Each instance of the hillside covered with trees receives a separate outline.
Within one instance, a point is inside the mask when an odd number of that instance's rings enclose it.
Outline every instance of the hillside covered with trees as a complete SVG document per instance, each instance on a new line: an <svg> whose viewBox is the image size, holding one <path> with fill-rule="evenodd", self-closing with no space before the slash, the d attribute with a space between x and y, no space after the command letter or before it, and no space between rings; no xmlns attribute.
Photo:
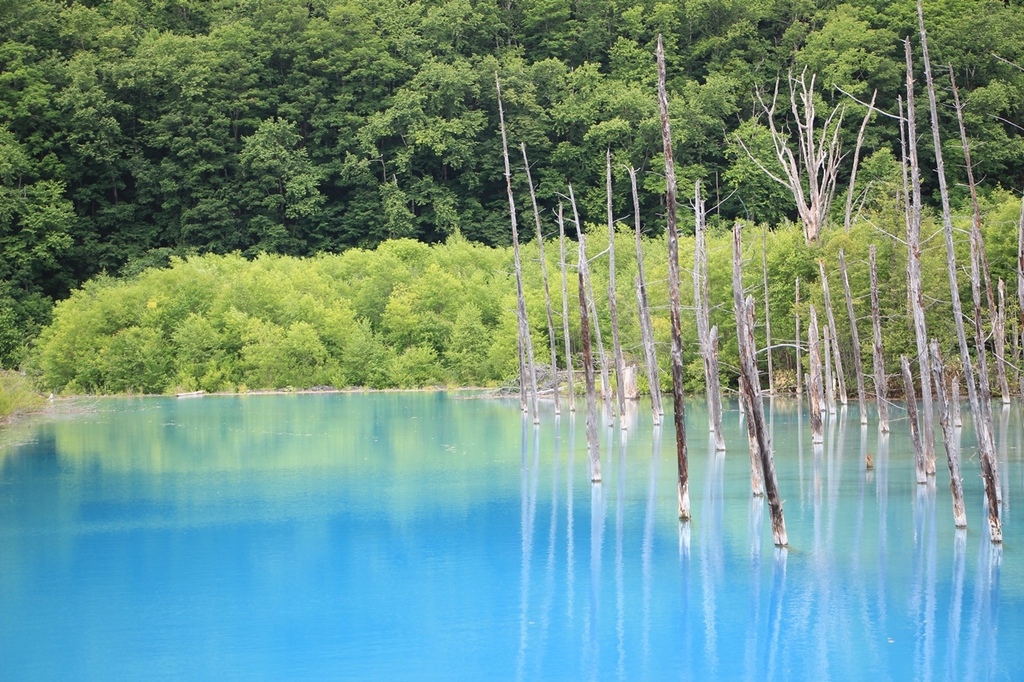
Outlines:
<svg viewBox="0 0 1024 682"><path fill-rule="evenodd" d="M787 73L814 73L821 111L843 104L841 186L846 180L864 106L874 93L879 111L866 128L856 189L861 240L901 232L900 128L891 118L905 89L903 37L916 38L916 11L913 2L750 2L394 0L366 3L353 0L97 0L89 1L22 0L0 3L0 361L17 367L57 301L99 274L77 297L78 302L108 289L161 291L160 277L199 277L188 268L220 273L202 299L223 315L205 321L227 334L230 309L246 310L217 288L236 275L301 283L324 275L328 287L354 287L345 268L388 239L438 243L430 258L455 247L475 254L481 285L473 302L486 328L508 325L508 253L509 234L494 77L500 73L510 141L527 145L547 234L554 233L552 210L570 182L576 189L584 222L603 222L605 149L613 152L615 214L627 221L632 211L627 166L639 168L641 212L653 245L663 230L663 177L653 54L657 34L664 35L677 170L683 192L703 181L713 229L740 219L779 228L769 241L780 269L805 247L783 235L797 215L791 195L757 166L773 162L772 142L755 92L767 96ZM934 65L951 65L965 100L964 116L983 199L994 214L1008 214L1008 195L1024 186L1024 9L1020 2L945 0L925 3ZM388 288L376 309L346 296L351 306L333 310L399 357L411 347L436 354L436 381L471 382L445 362L450 336L407 344L385 320ZM260 335L301 345L316 315L307 311L269 319L283 330L238 328L237 348ZM244 369L223 378L169 374L164 386L249 384L259 363L253 350ZM50 385L92 390L157 389L147 383L51 374ZM948 88L939 89L948 159L963 158ZM312 383L380 383L386 373L356 381L355 368L325 367ZM507 374L509 358L496 351L491 367L471 381L494 382ZM963 163L949 164L955 204L965 202ZM789 271L772 271L773 291L793 288ZM805 281L815 281L817 252L807 251ZM528 194L521 160L514 172L517 193ZM317 335L328 356L346 342ZM168 343L169 326L159 339L125 339L118 343ZM925 197L934 204L935 178L925 172ZM920 156L930 158L930 136L921 135ZM624 301L631 295L629 275L620 275ZM150 317L170 315L158 297ZM32 365L45 366L48 349L39 348ZM1009 246L1003 224L991 228ZM780 293L778 315L791 313ZM841 227L842 205L832 211Z"/></svg>

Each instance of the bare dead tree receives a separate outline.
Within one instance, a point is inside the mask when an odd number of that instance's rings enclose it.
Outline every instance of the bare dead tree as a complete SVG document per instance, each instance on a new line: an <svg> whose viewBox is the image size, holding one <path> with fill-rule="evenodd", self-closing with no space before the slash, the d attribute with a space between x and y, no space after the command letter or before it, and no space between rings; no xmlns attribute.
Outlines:
<svg viewBox="0 0 1024 682"><path fill-rule="evenodd" d="M576 412L574 371L573 371L568 308L568 286L563 203L559 201L557 219L559 230L560 264L562 279L562 322L568 384L569 406L570 412Z"/></svg>
<svg viewBox="0 0 1024 682"><path fill-rule="evenodd" d="M797 154L793 153L789 131L776 122L780 83L777 79L770 101L766 101L761 92L756 91L756 97L766 117L781 173L770 170L763 162L755 157L741 140L739 142L753 162L772 179L789 190L794 199L804 230L805 239L808 244L816 242L829 213L835 195L838 170L842 155L839 135L843 117L843 105L836 105L822 123L819 131L814 99L815 75L808 82L805 69L798 78L789 72L787 79L789 92L791 122L795 127L797 142Z"/></svg>
<svg viewBox="0 0 1024 682"><path fill-rule="evenodd" d="M901 367L907 404L911 435L915 456L915 467L917 483L923 485L927 483L926 463L920 435L916 396L909 362L905 356L901 356Z"/></svg>
<svg viewBox="0 0 1024 682"><path fill-rule="evenodd" d="M585 280L587 257L583 240L578 243L578 276L580 320L582 347L582 361L584 370L586 397L586 432L591 481L596 483L602 480L598 427L598 414L593 357L591 350L591 336L588 310L587 291Z"/></svg>
<svg viewBox="0 0 1024 682"><path fill-rule="evenodd" d="M968 393L978 437L982 472L989 505L989 520L990 538L993 543L1002 543L1002 535L999 508L1000 487L996 470L990 414L986 408L987 373L983 346L976 348L978 355L978 383L976 383L963 323L963 316L958 288L956 262L953 244L953 230L948 191L945 176L936 98L929 57L922 5L918 0L917 8L923 60L929 101L937 176L939 183L947 257L947 272L949 279L954 318ZM980 294L977 290L977 260L972 252L972 291L976 301L980 301Z"/></svg>
<svg viewBox="0 0 1024 682"><path fill-rule="evenodd" d="M530 192L532 208L535 220L536 234L543 287L544 291L552 376L552 390L555 415L560 414L559 391L559 383L557 363L557 348L546 261L544 250L544 240L541 223L532 176L525 143L521 143L521 149Z"/></svg>
<svg viewBox="0 0 1024 682"><path fill-rule="evenodd" d="M608 288L609 310L612 333L612 340L616 377L616 393L620 426L623 430L627 428L627 421L623 418L625 414L625 394L624 390L625 366L622 349L620 342L617 305L615 253L615 232L613 208L613 193L611 157L610 146L606 150L606 183L607 205L607 219L609 246L608 252L609 264L609 279Z"/></svg>
<svg viewBox="0 0 1024 682"><path fill-rule="evenodd" d="M503 156L513 241L514 266L516 274L517 294L517 311L520 354L522 358L521 367L524 363L529 378L532 399L531 401L534 423L539 423L538 393L535 368L524 294L515 202L512 183L499 77L496 72L495 77L499 109L499 117L503 152ZM520 372L521 404L525 411L525 378Z"/></svg>
<svg viewBox="0 0 1024 682"><path fill-rule="evenodd" d="M860 424L865 425L867 421L865 386L863 365L861 355L861 349L856 316L853 305L853 301L846 266L844 252L840 248L839 253L840 272L843 283L846 306L850 324L851 338L853 346L854 367L857 380L858 400L860 415Z"/></svg>
<svg viewBox="0 0 1024 682"><path fill-rule="evenodd" d="M819 268L822 284L826 315L833 346L833 361L838 383L839 395L839 402L845 406L848 402L848 396L841 355L838 342L839 338L832 305L828 278L824 268L824 262L819 259Z"/></svg>
<svg viewBox="0 0 1024 682"><path fill-rule="evenodd" d="M666 208L668 245L671 340L671 369L673 381L673 399L677 449L679 518L688 521L691 517L688 483L688 464L685 429L683 384L682 341L680 311L677 211L677 189L668 111L664 51L661 35L659 34L656 52L658 75L658 94L666 183Z"/></svg>
<svg viewBox="0 0 1024 682"><path fill-rule="evenodd" d="M857 171L859 166L860 154L867 125L874 111L874 105L877 95L877 89L873 91L872 97L860 127L855 147L853 158L853 163L847 191L846 202L844 216L844 228L848 232L852 223L853 204Z"/></svg>
<svg viewBox="0 0 1024 682"><path fill-rule="evenodd" d="M773 353L769 299L768 275L767 252L767 226L762 229L762 277L764 298L765 320L766 349L768 387L769 394L775 394L775 388L773 362Z"/></svg>
<svg viewBox="0 0 1024 682"><path fill-rule="evenodd" d="M660 386L655 350L653 330L644 269L643 248L641 238L641 220L636 173L636 169L629 167L628 171L630 176L634 211L636 253L638 271L636 281L639 316L646 369L652 404L653 423L659 426L663 413Z"/></svg>
<svg viewBox="0 0 1024 682"><path fill-rule="evenodd" d="M940 420L950 476L950 487L955 528L967 528L967 523L963 494L959 455L959 440L955 431L950 412L950 402L947 398L944 380L943 365L937 340L932 339L930 345L931 365L940 411ZM958 388L953 396L959 401Z"/></svg>
<svg viewBox="0 0 1024 682"><path fill-rule="evenodd" d="M801 350L801 322L799 309L800 307L800 280L798 276L795 281L795 303L794 307L795 327L795 345L796 367L796 389L798 398L802 397L803 380L803 376Z"/></svg>
<svg viewBox="0 0 1024 682"><path fill-rule="evenodd" d="M876 253L876 246L872 243L869 248L873 334L873 361L875 389L880 431L885 434L889 432L887 397L887 383L884 365L877 276Z"/></svg>
<svg viewBox="0 0 1024 682"><path fill-rule="evenodd" d="M722 424L721 391L718 372L717 344L712 343L712 331L710 327L707 281L707 266L705 209L699 179L695 184L695 238L693 283L698 339L704 372L709 421L709 432L714 435L716 451L726 450Z"/></svg>
<svg viewBox="0 0 1024 682"><path fill-rule="evenodd" d="M751 492L753 496L764 496L764 485L761 444L756 421L756 411L753 401L761 401L759 378L756 367L756 343L753 336L754 318L747 318L742 279L742 266L743 260L741 227L737 222L733 228L733 261L732 272L734 313L737 327L737 342L739 347L741 368L739 379L739 402L746 421L751 471ZM749 373L745 369L748 354L753 354L757 386L748 385Z"/></svg>
<svg viewBox="0 0 1024 682"><path fill-rule="evenodd" d="M992 330L996 359L997 377L1000 387L1002 404L1006 405L1010 404L1010 392L1007 374L1007 368L1005 342L1006 338L1005 326L1006 314L1006 297L1004 281L1000 277L997 287L997 305L996 314L992 321Z"/></svg>
<svg viewBox="0 0 1024 682"><path fill-rule="evenodd" d="M813 444L823 444L823 428L822 415L825 410L819 328L816 311L812 303L809 312L808 343L810 378L808 389L810 400L810 418Z"/></svg>

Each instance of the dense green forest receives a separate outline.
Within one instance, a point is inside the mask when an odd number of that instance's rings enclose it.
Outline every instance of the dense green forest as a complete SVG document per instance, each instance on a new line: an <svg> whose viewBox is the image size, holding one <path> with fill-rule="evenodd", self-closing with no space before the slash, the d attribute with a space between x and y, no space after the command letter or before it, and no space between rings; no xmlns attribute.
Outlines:
<svg viewBox="0 0 1024 682"><path fill-rule="evenodd" d="M477 254L480 288L472 299L482 326L508 325L507 280L487 268L508 262L509 233L494 78L501 74L510 141L527 145L547 234L554 230L551 211L570 182L575 187L584 221L603 221L605 150L614 154L616 215L627 219L632 210L626 166L641 169L641 213L654 245L663 227L663 181L652 44L664 34L677 169L684 192L699 178L711 200L710 223L720 229L738 218L776 228L770 250L781 269L803 248L782 227L797 216L792 198L743 151L741 141L766 164L772 164L771 141L754 92L768 92L790 71L815 73L821 109L844 104L842 185L865 101L877 90L876 107L892 114L904 89L903 37L910 36L919 60L915 5L911 2L578 0L302 0L0 0L0 365L17 367L29 357L34 338L51 319L53 304L92 278L30 357L51 386L103 390L296 383L260 376L256 356L219 376L177 366L164 383L60 374L50 350L73 306L119 288L159 293L163 280L208 270L229 279L247 270L300 287L307 276L351 303L329 314L351 317L367 344L381 344L395 354L434 352L429 380L495 382L511 371L505 351L488 354L488 366L460 376L448 355L453 317L428 342L405 343L384 319L391 291L356 294L345 270L383 242L406 239L436 244L427 261L455 247ZM924 3L935 65L951 65L967 103L964 116L984 200L999 214L1024 184L1024 7L1020 1L936 0ZM867 128L857 186L861 237L903 232L893 201L901 186L899 126L880 113ZM310 311L260 318L210 280L205 302L222 306L175 319L158 296L147 314L164 322L119 318L126 328L160 330L160 337L124 338L117 343L169 345L171 320L202 319L227 335L231 308L281 328L237 331L234 348L260 332L276 343L302 344L316 318ZM381 368L335 366L325 361L315 383L408 384ZM948 87L939 87L947 159L962 158ZM964 204L963 163L952 162L954 204ZM343 341L318 328L319 343L337 362ZM528 197L522 161L514 161L515 190ZM791 287L789 271L772 272L773 291ZM921 135L921 159L931 159L930 136ZM388 302L376 307L356 299L373 294ZM936 190L926 161L925 198ZM109 345L96 363L121 351ZM920 124L927 107L918 87ZM411 248L406 241L393 241L387 249Z"/></svg>

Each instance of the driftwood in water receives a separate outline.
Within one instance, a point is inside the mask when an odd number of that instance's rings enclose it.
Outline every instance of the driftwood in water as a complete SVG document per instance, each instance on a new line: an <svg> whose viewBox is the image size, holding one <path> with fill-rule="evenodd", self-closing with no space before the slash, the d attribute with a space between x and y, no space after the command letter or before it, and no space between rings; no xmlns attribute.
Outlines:
<svg viewBox="0 0 1024 682"><path fill-rule="evenodd" d="M800 280L798 276L795 281L795 303L794 307L795 325L795 344L796 366L796 387L797 397L800 398L803 392L803 375L801 351L801 322L799 309L800 305Z"/></svg>
<svg viewBox="0 0 1024 682"><path fill-rule="evenodd" d="M593 357L591 346L590 324L585 282L586 256L584 243L581 239L578 245L578 274L581 340L586 396L586 432L591 481L598 482L602 480L598 430L598 412Z"/></svg>
<svg viewBox="0 0 1024 682"><path fill-rule="evenodd" d="M615 251L615 233L613 209L613 190L610 146L606 150L606 181L607 203L607 219L609 246L608 256L609 262L609 281L608 285L609 311L612 334L612 340L615 368L615 378L618 413L621 428L627 428L627 421L623 418L625 414L625 394L624 381L625 365L620 340L617 307Z"/></svg>
<svg viewBox="0 0 1024 682"><path fill-rule="evenodd" d="M700 181L695 184L695 243L693 281L698 340L704 373L708 408L709 430L714 437L716 451L726 450L722 424L721 390L718 373L717 340L717 328L710 330L710 318L707 276L706 229L704 203L701 192Z"/></svg>
<svg viewBox="0 0 1024 682"><path fill-rule="evenodd" d="M597 355L599 364L601 383L601 395L605 407L604 411L610 425L612 424L611 417L612 413L610 385L607 360L605 354L596 307L596 300L593 292L589 270L589 262L586 257L585 236L579 216L572 186L569 186L570 202L573 211L574 221L580 246L583 250L584 257L580 262L580 266L583 270L583 278L585 295L592 320L592 328L597 348Z"/></svg>
<svg viewBox="0 0 1024 682"><path fill-rule="evenodd" d="M545 305L553 383L552 390L555 415L560 414L559 389L557 366L557 347L547 269L547 265L544 251L544 240L539 212L525 143L521 143L521 147L535 221L536 235L545 301Z"/></svg>
<svg viewBox="0 0 1024 682"><path fill-rule="evenodd" d="M860 415L860 423L864 426L867 422L867 418L864 373L861 355L861 349L856 316L853 305L853 301L845 261L844 252L840 248L839 255L840 272L843 283L845 301L850 324L850 330L853 347L854 368L857 382L858 400Z"/></svg>
<svg viewBox="0 0 1024 682"><path fill-rule="evenodd" d="M822 416L824 409L824 399L822 381L822 367L818 321L815 308L811 304L809 312L808 341L810 376L808 391L810 398L810 417L812 436L812 443L818 444L823 443L823 425Z"/></svg>
<svg viewBox="0 0 1024 682"><path fill-rule="evenodd" d="M944 381L943 365L937 340L932 339L930 346L930 360L940 413L940 420L950 476L950 487L954 520L956 528L967 528L967 523L963 494L959 455L959 439L955 431L950 412L950 402L947 398ZM954 404L959 400L958 387L954 394L955 399Z"/></svg>
<svg viewBox="0 0 1024 682"><path fill-rule="evenodd" d="M833 363L838 384L838 398L840 403L844 405L848 404L848 396L841 355L838 342L839 338L832 305L828 278L824 268L823 260L819 260L819 268L823 290L824 299L827 322L832 344L833 358Z"/></svg>
<svg viewBox="0 0 1024 682"><path fill-rule="evenodd" d="M915 467L917 483L922 485L927 483L926 461L920 435L917 405L914 384L909 362L905 356L901 356L901 366L909 420L911 436L915 455ZM921 382L926 384L927 378Z"/></svg>
<svg viewBox="0 0 1024 682"><path fill-rule="evenodd" d="M497 74L495 74L496 87L499 110L499 118L507 192L509 205L517 290L517 316L519 340L519 350L521 358L521 368L525 367L530 381L531 399L534 423L539 423L538 393L533 352L526 309L518 234L516 209L515 205L502 103L500 81ZM525 380L521 371L520 382L521 407L526 411Z"/></svg>
<svg viewBox="0 0 1024 682"><path fill-rule="evenodd" d="M921 2L917 1L918 20L928 96L937 175L939 184L947 258L947 273L949 280L954 319L963 369L979 444L981 466L989 508L989 520L990 538L993 543L1002 543L1001 522L999 516L999 498L1001 494L995 465L994 448L990 416L987 410L987 373L983 347L977 347L979 375L976 383L963 323L963 315L958 288L956 263L953 241L952 217L944 169L937 102L928 54L927 39ZM972 292L977 302L980 297L975 291L978 285L976 277L977 261L972 238Z"/></svg>
<svg viewBox="0 0 1024 682"><path fill-rule="evenodd" d="M774 544L778 547L788 546L788 540L783 511L774 464L771 440L767 429L759 383L759 375L756 362L756 352L753 334L754 306L753 297L747 296L743 309L736 312L738 329L737 334L740 341L740 356L741 370L744 376L743 388L747 394L748 414L748 424L752 424L760 460L762 479L770 510ZM737 276L738 267L734 265L734 293L742 284ZM734 239L739 242L739 230L736 226Z"/></svg>
<svg viewBox="0 0 1024 682"><path fill-rule="evenodd" d="M768 391L770 395L776 393L775 388L773 362L773 354L769 300L767 252L767 226L762 229L762 276L764 300L765 324Z"/></svg>
<svg viewBox="0 0 1024 682"><path fill-rule="evenodd" d="M564 345L568 382L569 408L571 412L576 412L574 374L573 370L568 309L568 283L565 240L563 204L559 201L557 219L559 230L560 265L562 280L562 317Z"/></svg>
<svg viewBox="0 0 1024 682"><path fill-rule="evenodd" d="M877 407L879 418L879 427L882 433L889 433L887 397L887 381L885 372L882 339L877 277L876 250L875 244L871 244L869 249L870 271L870 283L873 333L873 358L874 380Z"/></svg>
<svg viewBox="0 0 1024 682"><path fill-rule="evenodd" d="M907 264L908 297L911 309L921 382L923 444L927 474L935 475L934 425L933 421L934 409L932 398L930 365L925 317L921 268L920 232L922 207L919 159L917 152L916 116L914 102L913 67L909 39L904 41L906 64L907 117L905 123L901 120L901 146L904 158L905 213L908 255ZM910 176L909 189L907 179L907 161L909 161Z"/></svg>
<svg viewBox="0 0 1024 682"><path fill-rule="evenodd" d="M687 520L691 517L688 484L688 464L685 428L683 389L684 378L682 356L682 341L680 311L677 211L677 189L669 118L663 42L659 33L656 52L658 75L658 94L666 183L666 207L669 271L670 316L671 326L671 369L673 384L674 421L676 434L678 477L677 493L680 519Z"/></svg>
<svg viewBox="0 0 1024 682"><path fill-rule="evenodd" d="M630 177L634 211L636 255L637 259L637 269L636 285L639 317L646 370L651 398L653 421L655 425L660 425L663 412L659 377L655 351L653 330L644 269L641 235L641 222L636 173L636 169L628 167Z"/></svg>

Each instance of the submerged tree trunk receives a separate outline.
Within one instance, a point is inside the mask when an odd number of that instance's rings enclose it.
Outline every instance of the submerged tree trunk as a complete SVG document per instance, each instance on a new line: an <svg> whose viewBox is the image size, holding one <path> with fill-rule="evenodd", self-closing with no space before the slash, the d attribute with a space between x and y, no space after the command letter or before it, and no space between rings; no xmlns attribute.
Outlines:
<svg viewBox="0 0 1024 682"><path fill-rule="evenodd" d="M748 384L749 374L744 368L749 346L752 350L756 370L756 343L753 338L754 318L747 318L742 279L742 239L740 226L737 222L733 228L733 269L732 273L734 314L736 320L737 340L740 356L739 397L741 409L746 421L751 469L751 493L755 496L763 496L764 492L763 467L761 463L761 445L757 430L754 401L755 397L760 402L761 396L758 376L756 389Z"/></svg>
<svg viewBox="0 0 1024 682"><path fill-rule="evenodd" d="M990 538L993 543L1002 543L1002 535L999 511L999 484L996 469L990 416L987 408L987 372L985 368L984 348L977 346L980 382L976 383L963 323L963 316L958 287L955 254L953 246L953 230L948 191L945 177L938 117L938 110L928 53L922 5L918 0L917 9L930 111L937 174L939 183L947 257L947 272L949 279L954 318L972 413L978 435L981 465L989 507L989 522ZM972 252L972 275L976 274L977 260ZM972 278L972 290L977 289L977 278Z"/></svg>
<svg viewBox="0 0 1024 682"><path fill-rule="evenodd" d="M867 418L864 373L861 355L861 349L856 316L853 305L853 301L846 268L844 253L840 248L839 255L840 270L843 283L846 306L850 324L850 329L853 348L854 367L856 375L860 416L860 423L864 426L867 422Z"/></svg>
<svg viewBox="0 0 1024 682"><path fill-rule="evenodd" d="M827 320L822 329L823 343L822 355L824 362L825 405L829 415L836 415L835 386L831 360L834 343L831 335Z"/></svg>
<svg viewBox="0 0 1024 682"><path fill-rule="evenodd" d="M994 339L994 347L996 358L997 377L1000 387L1002 405L1010 404L1010 392L1007 374L1007 368L1005 342L1005 322L1006 318L1005 307L1005 285L1001 277L998 281L998 297L996 314L992 322L992 332Z"/></svg>
<svg viewBox="0 0 1024 682"><path fill-rule="evenodd" d="M956 528L967 528L967 523L963 494L959 455L959 440L955 432L951 419L949 404L946 394L943 373L943 365L937 340L932 339L930 345L931 365L933 376L933 382L936 390L940 412L940 420L950 476L950 487L954 520Z"/></svg>
<svg viewBox="0 0 1024 682"><path fill-rule="evenodd" d="M773 355L770 314L769 299L767 252L767 226L762 230L762 274L764 298L767 369L768 381L768 394L775 394L775 388L773 362Z"/></svg>
<svg viewBox="0 0 1024 682"><path fill-rule="evenodd" d="M669 119L663 43L659 33L656 53L658 73L658 92L666 184L666 205L669 271L670 316L671 324L671 366L673 382L673 398L677 451L679 518L688 521L691 517L688 483L688 464L685 428L683 389L684 378L682 358L682 341L680 311L677 214L676 197L677 190Z"/></svg>
<svg viewBox="0 0 1024 682"><path fill-rule="evenodd" d="M510 214L517 289L517 314L520 352L530 381L531 401L534 423L539 423L538 393L535 368L524 294L515 202L513 193L506 132L505 128L499 77L495 74L504 165ZM520 375L521 395L524 391L525 378Z"/></svg>
<svg viewBox="0 0 1024 682"><path fill-rule="evenodd" d="M562 318L566 368L568 378L569 412L576 412L575 393L575 386L570 339L570 331L568 309L568 284L565 241L563 203L559 201L557 218L559 230L560 262L562 281Z"/></svg>
<svg viewBox="0 0 1024 682"><path fill-rule="evenodd" d="M609 146L606 151L607 222L609 237L609 282L608 286L609 310L612 333L612 339L616 377L616 393L620 426L623 430L627 428L627 421L623 418L625 414L625 390L624 385L625 365L619 335L619 329L617 307L616 278L615 251L615 233L613 209L611 154Z"/></svg>
<svg viewBox="0 0 1024 682"><path fill-rule="evenodd" d="M921 441L919 428L917 404L914 385L909 362L905 356L901 356L901 364L911 435L915 456L915 467L917 483L922 485L927 483L927 475L925 457ZM927 383L926 379L921 383Z"/></svg>
<svg viewBox="0 0 1024 682"><path fill-rule="evenodd" d="M874 379L877 407L879 418L879 427L882 433L889 433L887 397L887 382L884 364L878 290L876 258L876 246L871 243L869 251L870 264L871 298L873 333L873 357Z"/></svg>
<svg viewBox="0 0 1024 682"><path fill-rule="evenodd" d="M795 345L796 367L796 390L798 399L802 397L803 389L803 375L801 351L801 322L799 310L800 304L800 280L798 276L795 281L795 303L794 307L795 325Z"/></svg>
<svg viewBox="0 0 1024 682"><path fill-rule="evenodd" d="M560 384L558 375L556 334L555 334L546 260L544 252L544 240L539 212L525 143L520 143L530 192L532 207L534 215L541 273L545 299L552 377L552 391L555 415L560 414L559 391Z"/></svg>
<svg viewBox="0 0 1024 682"><path fill-rule="evenodd" d="M639 199L635 169L631 167L628 170L630 176L634 211L637 270L636 282L639 317L646 370L651 397L653 421L655 425L660 425L663 412L659 377L655 351L653 329L644 270Z"/></svg>

